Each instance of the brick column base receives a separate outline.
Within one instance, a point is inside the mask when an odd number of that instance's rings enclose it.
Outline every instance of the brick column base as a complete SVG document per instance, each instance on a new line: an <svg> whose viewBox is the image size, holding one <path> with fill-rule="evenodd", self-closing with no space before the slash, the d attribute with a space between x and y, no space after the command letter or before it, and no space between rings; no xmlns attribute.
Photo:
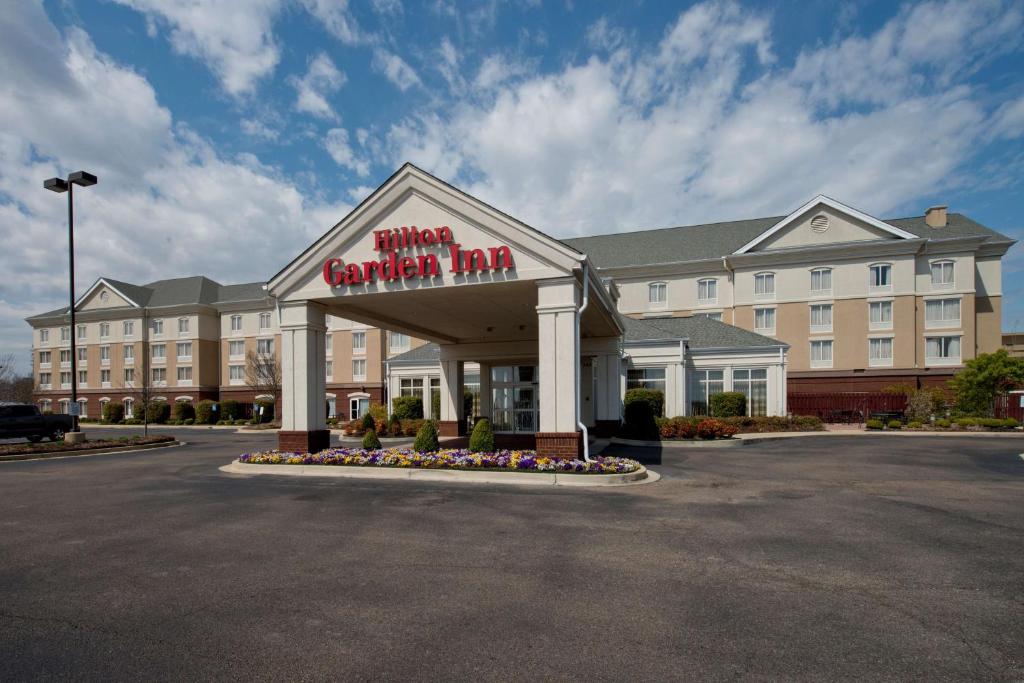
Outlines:
<svg viewBox="0 0 1024 683"><path fill-rule="evenodd" d="M536 450L539 456L564 459L572 459L582 457L582 436L580 432L539 432L535 434Z"/></svg>
<svg viewBox="0 0 1024 683"><path fill-rule="evenodd" d="M460 429L462 424L461 421L438 421L438 435L441 437L456 437L461 435Z"/></svg>
<svg viewBox="0 0 1024 683"><path fill-rule="evenodd" d="M283 452L314 453L330 448L330 430L298 431L282 431L278 431L278 449Z"/></svg>

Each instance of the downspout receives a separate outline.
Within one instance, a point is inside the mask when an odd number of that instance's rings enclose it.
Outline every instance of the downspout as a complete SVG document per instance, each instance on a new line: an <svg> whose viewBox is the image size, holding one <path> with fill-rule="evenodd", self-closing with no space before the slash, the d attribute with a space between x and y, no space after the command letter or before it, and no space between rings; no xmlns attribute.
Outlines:
<svg viewBox="0 0 1024 683"><path fill-rule="evenodd" d="M593 462L590 456L589 447L589 434L587 428L582 422L581 401L581 356L582 352L581 333L581 318L589 303L589 273L588 264L585 259L582 264L583 285L582 290L582 301L576 312L575 321L575 334L578 347L575 360L576 398L576 405L577 427L582 433L584 461Z"/></svg>

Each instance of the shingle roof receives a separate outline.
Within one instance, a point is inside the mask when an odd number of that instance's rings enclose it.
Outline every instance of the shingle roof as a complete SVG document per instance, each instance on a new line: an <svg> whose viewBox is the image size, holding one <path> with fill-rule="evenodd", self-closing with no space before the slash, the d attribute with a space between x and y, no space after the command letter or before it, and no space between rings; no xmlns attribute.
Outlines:
<svg viewBox="0 0 1024 683"><path fill-rule="evenodd" d="M687 339L691 349L726 348L745 348L775 346L788 346L784 342L731 325L702 316L635 319L624 316L620 316L626 342L637 341Z"/></svg>
<svg viewBox="0 0 1024 683"><path fill-rule="evenodd" d="M713 259L731 254L786 217L777 216L763 218L573 238L564 240L570 246L587 254L599 268L604 268ZM949 213L945 228L933 228L926 223L923 216L906 218L886 219L885 222L923 238L938 239L971 236L984 236L1000 241L1010 241L1010 238L986 227L961 214Z"/></svg>
<svg viewBox="0 0 1024 683"><path fill-rule="evenodd" d="M427 343L414 348L408 351L390 358L387 362L394 362L403 363L439 361L440 357L439 346L435 343Z"/></svg>

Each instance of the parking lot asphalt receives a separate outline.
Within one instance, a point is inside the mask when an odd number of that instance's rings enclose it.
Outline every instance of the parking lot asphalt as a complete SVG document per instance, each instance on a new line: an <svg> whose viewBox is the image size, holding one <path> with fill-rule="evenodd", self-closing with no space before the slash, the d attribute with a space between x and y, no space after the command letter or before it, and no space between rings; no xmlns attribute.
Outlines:
<svg viewBox="0 0 1024 683"><path fill-rule="evenodd" d="M1024 664L1024 438L915 438L828 436L763 443L735 449L631 450L664 477L656 484L604 490L228 475L217 470L241 452L274 445L276 435L178 428L184 448L0 464L0 680L59 679L95 680L558 679L1022 680Z"/></svg>

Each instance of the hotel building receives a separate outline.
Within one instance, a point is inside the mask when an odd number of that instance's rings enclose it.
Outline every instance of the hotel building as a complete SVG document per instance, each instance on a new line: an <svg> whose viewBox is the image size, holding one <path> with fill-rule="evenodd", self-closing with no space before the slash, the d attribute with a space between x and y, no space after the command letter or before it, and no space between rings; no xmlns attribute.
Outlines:
<svg viewBox="0 0 1024 683"><path fill-rule="evenodd" d="M1001 258L1014 241L940 205L919 216L882 220L822 195L784 216L556 240L407 164L331 230L267 282L224 286L206 277L186 277L138 285L101 277L76 303L77 330L68 329L66 308L31 317L37 398L42 407L66 411L71 381L77 381L83 416L96 417L104 400L135 401L144 378L162 400L234 399L250 403L260 396L246 379L247 355L277 358L282 370L283 446L300 448L319 444L327 416L358 417L374 402L417 393L449 437L465 431L462 390L474 393L473 414L491 416L498 431L537 434L537 447L552 453L577 448L583 428L607 430L618 424L626 387L649 386L664 390L669 415L706 412L709 394L727 390L743 391L752 414L785 414L787 392L876 390L898 382L918 385L944 383L968 358L1001 347ZM79 344L78 378L70 377L70 334Z"/></svg>

